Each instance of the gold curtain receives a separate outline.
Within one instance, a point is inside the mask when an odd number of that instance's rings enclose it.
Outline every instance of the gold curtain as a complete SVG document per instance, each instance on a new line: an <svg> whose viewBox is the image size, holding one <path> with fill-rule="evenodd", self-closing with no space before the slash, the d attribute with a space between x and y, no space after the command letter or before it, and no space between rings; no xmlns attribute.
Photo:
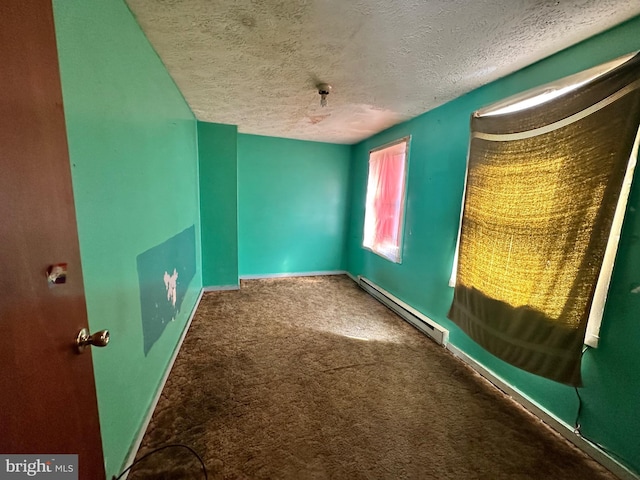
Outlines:
<svg viewBox="0 0 640 480"><path fill-rule="evenodd" d="M581 385L580 360L586 325L625 172L636 138L640 121L640 54L551 101L522 110L496 114L473 114L471 125L471 140L454 297L449 317L480 345L498 357L524 370L570 385Z"/></svg>

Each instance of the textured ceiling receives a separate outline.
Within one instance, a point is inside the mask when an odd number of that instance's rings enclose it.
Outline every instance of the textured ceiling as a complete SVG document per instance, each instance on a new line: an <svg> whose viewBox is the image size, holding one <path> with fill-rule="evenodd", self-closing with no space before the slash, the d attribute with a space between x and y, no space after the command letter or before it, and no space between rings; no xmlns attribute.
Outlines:
<svg viewBox="0 0 640 480"><path fill-rule="evenodd" d="M354 143L395 124L416 116L491 81L508 74L639 14L640 0L263 0L126 0L142 27L199 120L238 125L239 132L338 143ZM326 107L322 109L315 84L328 81L333 87Z"/></svg>

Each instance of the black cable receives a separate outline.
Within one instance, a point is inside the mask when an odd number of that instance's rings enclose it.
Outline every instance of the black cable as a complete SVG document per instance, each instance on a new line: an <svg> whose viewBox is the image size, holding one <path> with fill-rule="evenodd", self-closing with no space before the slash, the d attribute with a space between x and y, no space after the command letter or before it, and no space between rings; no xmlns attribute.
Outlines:
<svg viewBox="0 0 640 480"><path fill-rule="evenodd" d="M194 454L199 460L203 470L205 480L208 480L208 476L207 472L206 467L202 459L195 450L188 446L183 444L170 444L162 447L157 448L149 452L134 462L124 470L120 474L118 477L113 476L111 480L117 480L121 479L124 475L136 465L143 460L152 455L162 450L169 448L178 447L185 448Z"/></svg>
<svg viewBox="0 0 640 480"><path fill-rule="evenodd" d="M582 410L582 399L579 392L578 387L574 387L578 400L578 405L575 422L574 423L574 433L579 434L581 433L581 426L579 422Z"/></svg>
<svg viewBox="0 0 640 480"><path fill-rule="evenodd" d="M578 408L577 410L574 428L574 433L594 446L598 448L610 456L610 457L615 458L623 463L629 463L621 456L610 450L599 443L583 435L581 431L581 426L579 422L583 406L583 402L578 387L574 387L578 400ZM585 353L590 347L585 345L583 349L581 355L581 359Z"/></svg>
<svg viewBox="0 0 640 480"><path fill-rule="evenodd" d="M581 434L581 426L579 422L582 410L583 404L582 399L577 386L576 385L575 390L578 400L578 405L575 422L574 423L574 434ZM586 344L581 353L581 359L589 348Z"/></svg>

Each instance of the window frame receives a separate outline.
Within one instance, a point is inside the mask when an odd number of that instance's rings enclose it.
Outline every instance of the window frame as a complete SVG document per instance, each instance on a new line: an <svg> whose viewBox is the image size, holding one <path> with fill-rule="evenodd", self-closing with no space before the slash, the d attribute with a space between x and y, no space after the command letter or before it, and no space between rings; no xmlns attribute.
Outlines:
<svg viewBox="0 0 640 480"><path fill-rule="evenodd" d="M367 171L367 180L365 192L365 209L363 223L363 231L361 243L361 247L395 264L402 264L403 259L404 241L404 237L406 214L406 208L408 193L408 177L411 135L407 135L369 150L368 166ZM371 171L371 155L382 150L393 147L405 142L404 163L401 202L401 208L399 214L397 247L398 251L397 258L382 251L378 251L372 246L365 245L368 206L369 190L369 183Z"/></svg>
<svg viewBox="0 0 640 480"><path fill-rule="evenodd" d="M640 140L640 126L636 133L635 141L628 161L623 183L620 192L599 275L594 286L593 298L590 306L583 345L593 348L599 348L600 332L606 306L625 216L627 211L629 198L636 166L639 158ZM540 97L548 97L538 103L543 104L558 97L565 95L583 84L596 79L633 58L640 51L635 51L610 61L529 90L506 98L477 110L473 115L480 116L492 116L528 108L527 103ZM456 286L462 224L465 205L471 143L470 138L468 149L458 229L452 267L448 284L451 288Z"/></svg>

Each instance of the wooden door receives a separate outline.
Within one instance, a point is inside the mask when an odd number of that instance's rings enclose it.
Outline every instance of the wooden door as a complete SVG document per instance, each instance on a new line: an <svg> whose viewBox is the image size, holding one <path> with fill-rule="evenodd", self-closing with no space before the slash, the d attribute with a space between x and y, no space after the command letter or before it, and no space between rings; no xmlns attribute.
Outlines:
<svg viewBox="0 0 640 480"><path fill-rule="evenodd" d="M51 0L1 0L0 5L0 454L79 454L79 479L105 479L91 352L89 348L81 355L74 351L74 340L80 329L87 326L87 319L71 180ZM46 273L49 265L66 263L68 270L66 284L49 284Z"/></svg>

